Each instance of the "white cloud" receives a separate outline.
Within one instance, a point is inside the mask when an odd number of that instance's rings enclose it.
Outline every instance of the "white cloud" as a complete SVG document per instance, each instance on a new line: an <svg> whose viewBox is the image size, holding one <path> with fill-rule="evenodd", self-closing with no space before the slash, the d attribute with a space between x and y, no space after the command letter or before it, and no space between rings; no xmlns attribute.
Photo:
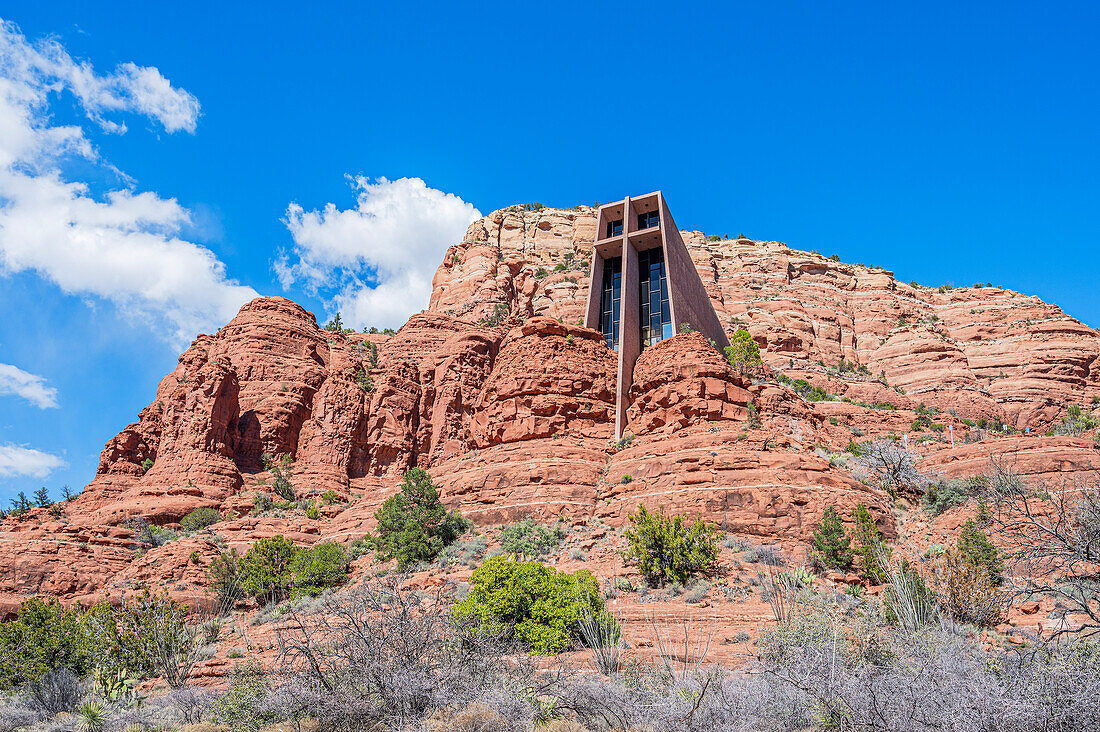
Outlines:
<svg viewBox="0 0 1100 732"><path fill-rule="evenodd" d="M47 385L43 377L24 371L12 365L0 363L0 396L13 395L21 397L42 409L55 408L59 406L57 399L58 393L56 389Z"/></svg>
<svg viewBox="0 0 1100 732"><path fill-rule="evenodd" d="M293 237L295 262L284 259L276 263L276 271L284 288L299 280L312 292L335 291L329 306L341 312L344 322L350 326L399 327L409 315L426 307L431 293L432 277L449 245L460 242L470 223L482 215L475 207L456 196L429 187L420 178L403 178L392 181L380 177L375 183L364 177L350 179L357 191L357 206L343 211L330 202L321 210L306 211L296 203L289 206L284 220Z"/></svg>
<svg viewBox="0 0 1100 732"><path fill-rule="evenodd" d="M190 222L191 214L175 200L152 193L118 189L96 197L82 181L66 179L61 163L76 156L107 168L80 127L52 125L49 103L53 96L68 89L91 120L109 132L124 133L126 125L106 118L106 114L126 112L142 115L159 122L167 132L194 131L200 107L193 95L175 87L154 68L122 63L113 73L98 75L89 63L73 60L58 42L48 39L31 44L11 22L0 21L0 275L31 270L70 294L101 297L113 303L128 315L144 318L177 345L186 344L199 330L219 327L257 293L227 278L224 264L207 248L181 238L181 230Z"/></svg>
<svg viewBox="0 0 1100 732"><path fill-rule="evenodd" d="M45 479L53 470L67 465L62 459L54 455L34 449L10 444L2 444L0 448L0 477L15 477L26 476Z"/></svg>

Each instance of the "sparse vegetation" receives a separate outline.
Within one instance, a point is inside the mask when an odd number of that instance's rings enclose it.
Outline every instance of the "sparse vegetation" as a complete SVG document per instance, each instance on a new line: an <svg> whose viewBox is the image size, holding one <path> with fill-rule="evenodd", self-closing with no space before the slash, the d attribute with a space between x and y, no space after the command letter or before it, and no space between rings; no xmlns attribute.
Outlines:
<svg viewBox="0 0 1100 732"><path fill-rule="evenodd" d="M271 486L276 495L286 501L295 501L295 493L291 478L293 471L293 458L288 454L284 454L277 461L265 452L261 457L264 469L271 473L273 481Z"/></svg>
<svg viewBox="0 0 1100 732"><path fill-rule="evenodd" d="M220 512L215 508L211 507L200 507L190 512L180 520L180 528L185 532L190 533L198 531L221 521L222 519Z"/></svg>
<svg viewBox="0 0 1100 732"><path fill-rule="evenodd" d="M537 524L529 518L501 529L498 536L502 550L507 554L517 559L534 559L548 554L559 546L565 535L565 530L560 522L552 525Z"/></svg>

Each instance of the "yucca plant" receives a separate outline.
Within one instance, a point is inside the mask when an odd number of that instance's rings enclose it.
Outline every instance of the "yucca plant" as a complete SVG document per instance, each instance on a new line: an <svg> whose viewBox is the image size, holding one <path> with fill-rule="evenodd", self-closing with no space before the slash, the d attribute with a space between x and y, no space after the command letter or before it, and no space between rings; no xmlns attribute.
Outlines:
<svg viewBox="0 0 1100 732"><path fill-rule="evenodd" d="M107 716L106 712L102 706L98 702L90 701L81 705L78 709L79 725L82 732L103 732L106 726Z"/></svg>

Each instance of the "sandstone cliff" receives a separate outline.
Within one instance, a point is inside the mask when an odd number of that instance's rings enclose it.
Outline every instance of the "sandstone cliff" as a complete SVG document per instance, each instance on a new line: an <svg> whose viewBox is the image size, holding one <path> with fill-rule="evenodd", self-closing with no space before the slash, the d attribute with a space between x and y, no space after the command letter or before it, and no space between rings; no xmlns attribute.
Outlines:
<svg viewBox="0 0 1100 732"><path fill-rule="evenodd" d="M325 332L309 312L281 297L255 299L216 334L197 337L136 421L106 443L95 478L58 519L42 510L0 526L0 603L10 610L25 595L43 593L79 600L154 584L183 597L202 597L206 566L221 548L210 536L185 538L136 556L127 517L170 526L198 506L214 506L230 516L218 526L217 540L244 549L258 537L282 532L303 543L361 538L373 525L372 513L411 465L429 469L447 501L484 526L529 515L619 526L640 503L701 516L739 534L792 545L806 540L828 504L847 511L865 502L889 536L898 531L889 498L825 457L857 436L906 435L921 403L941 410L935 419L955 429L958 446L941 433L915 448L944 474L968 470L995 454L1019 454L1031 474L1086 471L1100 467L1100 454L1092 440L1038 436L1064 415L1066 406L1100 397L1100 334L1038 299L995 287L932 289L897 282L890 272L794 250L776 242L710 241L699 231L683 235L723 324L750 330L772 372L811 382L837 398L811 403L774 378L755 383L735 372L699 334L682 334L645 351L638 361L626 428L633 441L612 444L615 357L598 333L578 326L584 307L596 213L592 209L528 211L513 206L473 223L464 240L449 249L436 274L430 306L393 335ZM251 516L255 494L264 491L263 455L293 459L293 482L302 498L333 491L343 501L325 507L319 520L297 512ZM961 445L980 420L999 420L1031 434ZM749 404L758 412L759 427L749 425Z"/></svg>

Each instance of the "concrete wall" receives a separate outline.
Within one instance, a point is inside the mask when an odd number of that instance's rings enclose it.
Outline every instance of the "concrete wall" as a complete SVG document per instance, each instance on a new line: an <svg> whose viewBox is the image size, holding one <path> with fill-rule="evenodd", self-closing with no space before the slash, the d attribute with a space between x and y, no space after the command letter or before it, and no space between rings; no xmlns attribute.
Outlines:
<svg viewBox="0 0 1100 732"><path fill-rule="evenodd" d="M632 381L634 366L641 349L639 301L639 286L638 257L634 247L624 240L621 285L619 351L615 436L620 438L626 423L626 412L629 405L628 394Z"/></svg>
<svg viewBox="0 0 1100 732"><path fill-rule="evenodd" d="M678 333L683 323L713 340L720 349L729 345L728 339L684 242L668 209L663 200L660 209L666 273L672 310L674 332Z"/></svg>

